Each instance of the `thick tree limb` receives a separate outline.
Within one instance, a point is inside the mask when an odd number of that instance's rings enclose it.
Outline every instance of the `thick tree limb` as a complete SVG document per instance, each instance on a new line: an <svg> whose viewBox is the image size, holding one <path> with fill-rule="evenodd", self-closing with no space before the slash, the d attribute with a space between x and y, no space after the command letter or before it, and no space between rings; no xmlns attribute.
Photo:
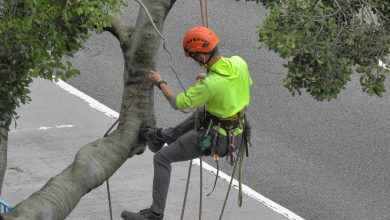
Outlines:
<svg viewBox="0 0 390 220"><path fill-rule="evenodd" d="M7 163L7 146L8 132L3 126L4 122L0 121L0 196L1 194L3 181Z"/></svg>
<svg viewBox="0 0 390 220"><path fill-rule="evenodd" d="M142 121L146 118L154 117L153 102L153 87L149 83L147 88L143 88L140 94L136 99L132 107L123 119L118 127L118 129L106 137L91 143L81 148L77 154L73 163L59 174L51 179L38 191L33 194L27 199L18 204L11 212L5 214L1 214L0 219L25 220L23 219L36 220L57 220L64 219L73 209L84 195L100 185L116 171L127 159L135 154L139 154L144 151L145 146L139 143L138 138L139 127ZM146 72L154 68L155 64L154 59L157 53L160 43L160 39L158 35L154 30L145 12L141 10L138 16L135 31L132 37L132 45L123 51L125 60L124 83L124 89L122 99L122 111L134 94L141 82ZM144 0L145 4L153 15L157 27L161 30L168 13L175 1L173 0Z"/></svg>

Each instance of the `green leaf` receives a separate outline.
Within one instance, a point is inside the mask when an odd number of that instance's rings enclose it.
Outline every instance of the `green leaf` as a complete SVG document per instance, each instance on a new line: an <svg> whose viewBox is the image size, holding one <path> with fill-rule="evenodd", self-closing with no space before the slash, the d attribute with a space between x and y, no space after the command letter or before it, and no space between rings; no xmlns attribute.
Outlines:
<svg viewBox="0 0 390 220"><path fill-rule="evenodd" d="M77 8L76 11L78 15L80 15L84 13L84 12L83 8Z"/></svg>
<svg viewBox="0 0 390 220"><path fill-rule="evenodd" d="M22 29L24 32L29 32L32 28L32 20L31 16L23 20Z"/></svg>
<svg viewBox="0 0 390 220"><path fill-rule="evenodd" d="M125 13L124 9L123 8L119 8L118 10L120 14L124 15Z"/></svg>

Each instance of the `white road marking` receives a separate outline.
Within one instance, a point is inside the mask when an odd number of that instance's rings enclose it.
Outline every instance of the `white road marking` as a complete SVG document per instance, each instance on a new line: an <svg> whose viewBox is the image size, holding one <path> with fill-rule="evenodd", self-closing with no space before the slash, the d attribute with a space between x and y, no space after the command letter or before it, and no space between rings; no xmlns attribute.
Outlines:
<svg viewBox="0 0 390 220"><path fill-rule="evenodd" d="M113 118L117 118L119 117L119 113L118 113L89 96L77 89L68 84L61 80L57 81L59 82L53 82L61 88L65 90L71 94L75 95L80 98L87 102L90 106L91 107L100 111L104 113L108 116Z"/></svg>
<svg viewBox="0 0 390 220"><path fill-rule="evenodd" d="M41 127L37 130L47 130L53 128L51 127Z"/></svg>
<svg viewBox="0 0 390 220"><path fill-rule="evenodd" d="M55 128L59 128L59 129L63 128L67 128L74 127L73 125L57 125L59 126L55 126ZM52 127L40 127L40 128L36 130L46 130L54 128Z"/></svg>
<svg viewBox="0 0 390 220"><path fill-rule="evenodd" d="M74 126L72 125L61 125L57 126L54 127L58 128L69 128Z"/></svg>
<svg viewBox="0 0 390 220"><path fill-rule="evenodd" d="M260 194L244 184L242 184L242 192L263 204L276 212L292 220L304 220L303 218L297 215L291 211L274 202L266 197ZM215 176L217 172L217 169L208 164L203 161L202 160L202 165L203 169L212 172ZM220 170L218 176L229 183L231 179L231 177ZM232 186L233 187L237 189L238 189L239 185L239 182L235 179L233 179ZM194 161L193 159L193 164L200 166L200 161L199 159L195 159Z"/></svg>
<svg viewBox="0 0 390 220"><path fill-rule="evenodd" d="M104 113L109 117L118 118L120 114L106 106L89 96L79 90L64 82L60 80L57 82L55 82L59 87L65 90L71 94L75 95L80 98L87 102L91 107L100 111ZM261 203L291 220L304 220L303 218L297 215L291 211L285 208L262 195L258 193L246 185L242 184L243 189L243 193L253 198ZM210 165L202 161L203 169L204 169L213 173L216 175L216 169ZM231 178L230 176L220 171L218 176L222 179L226 180L229 184ZM234 179L232 184L234 188L238 188L238 181ZM199 166L200 164L199 159L194 159L193 163Z"/></svg>

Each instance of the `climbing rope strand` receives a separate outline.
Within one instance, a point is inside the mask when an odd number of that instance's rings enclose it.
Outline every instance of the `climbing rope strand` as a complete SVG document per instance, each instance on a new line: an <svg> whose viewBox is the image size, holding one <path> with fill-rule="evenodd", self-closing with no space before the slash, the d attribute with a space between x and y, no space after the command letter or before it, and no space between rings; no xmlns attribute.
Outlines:
<svg viewBox="0 0 390 220"><path fill-rule="evenodd" d="M155 24L155 22L154 22L152 17L149 11L142 1L143 0L134 0L136 1L143 7L147 14L153 26L156 31L160 36L160 38L164 40L165 42L166 40L166 39L161 33Z"/></svg>
<svg viewBox="0 0 390 220"><path fill-rule="evenodd" d="M186 185L184 199L183 198L182 210L180 220L183 220L184 218L185 209L188 192L189 186L190 180L189 182L191 175L191 171L193 160L190 160L189 165L189 167L188 172Z"/></svg>
<svg viewBox="0 0 390 220"><path fill-rule="evenodd" d="M136 98L139 94L145 83L147 78L145 76L141 84L137 90L135 94L123 112L121 112L118 118L107 131L104 135L104 137L107 137L110 132L119 121L127 112L130 108L134 102ZM109 177L106 181L107 189L108 202L109 208L110 220L113 220L112 210L112 206L110 189L109 182Z"/></svg>
<svg viewBox="0 0 390 220"><path fill-rule="evenodd" d="M106 180L107 192L109 208L110 220L113 220L112 208L111 195L110 191L109 178Z"/></svg>
<svg viewBox="0 0 390 220"><path fill-rule="evenodd" d="M199 206L199 220L201 220L202 214L202 205L203 189L203 180L202 175L203 177L202 170L203 170L202 167L202 156L200 156L200 183L200 191Z"/></svg>
<svg viewBox="0 0 390 220"><path fill-rule="evenodd" d="M208 194L205 196L210 196L214 191L216 186L219 175L219 164L218 160L215 160L217 169L216 176L214 182L213 187L209 194Z"/></svg>
<svg viewBox="0 0 390 220"><path fill-rule="evenodd" d="M205 20L204 11L204 7L203 2L204 4L203 0L200 0L200 5L201 17L203 26L205 26Z"/></svg>
<svg viewBox="0 0 390 220"><path fill-rule="evenodd" d="M221 213L220 214L219 220L221 220L227 203L227 200L229 196L232 184L234 177L238 162L239 159L240 161L240 158L238 158L235 162L231 178L229 184L227 194L226 194L224 202ZM239 154L240 154L244 153L240 151L244 150L242 149L242 145L243 147L242 142L239 148Z"/></svg>
<svg viewBox="0 0 390 220"><path fill-rule="evenodd" d="M200 188L199 213L199 220L201 220L202 214L202 204L203 188L203 184L202 182L203 176L202 172L203 168L202 160L202 156L200 156ZM201 14L202 18L202 22L203 26L208 27L207 8L207 0L200 0ZM206 135L208 134L211 126L212 122L210 122L210 125L206 131ZM191 105L192 107L192 102ZM198 110L199 112L199 109Z"/></svg>
<svg viewBox="0 0 390 220"><path fill-rule="evenodd" d="M208 22L208 4L207 6L208 1L206 0L204 0L204 4L205 16L205 26L208 27L209 27Z"/></svg>
<svg viewBox="0 0 390 220"><path fill-rule="evenodd" d="M239 187L238 202L238 206L241 207L242 207L243 192L242 187L242 170L244 158L244 150L246 153L246 147L243 147L246 145L242 145L243 141L244 143L244 138L243 138L241 143L242 146L240 147L239 154L239 172L238 177Z"/></svg>
<svg viewBox="0 0 390 220"><path fill-rule="evenodd" d="M119 123L119 121L127 112L139 94L142 88L146 82L146 78L145 76L141 84L137 90L135 94L129 103L126 107L124 111L120 114L118 118L111 126L104 135L104 137L108 137L107 136L115 126L115 125Z"/></svg>
<svg viewBox="0 0 390 220"><path fill-rule="evenodd" d="M203 26L208 27L208 21L207 0L200 0L200 6L201 12L202 24Z"/></svg>
<svg viewBox="0 0 390 220"><path fill-rule="evenodd" d="M163 41L163 47L164 51L168 54L170 58L170 62L168 63L169 67L173 72L187 98L189 98L190 104L191 107L193 106L191 97L188 96L185 92L186 90L176 70L172 65L173 58L172 54L166 46L167 42L166 38L164 37L155 24L151 15L145 4L141 1L143 0L134 0L136 1L141 5L146 12L155 30ZM194 113L193 109L191 108L190 109L190 111L182 111L183 113L187 113L191 112Z"/></svg>
<svg viewBox="0 0 390 220"><path fill-rule="evenodd" d="M185 88L178 74L175 69L171 64L171 63L173 59L173 57L171 53L167 48L166 45L167 41L164 40L163 47L164 51L166 51L169 55L170 59L170 63L168 63L168 64L170 68L174 73L174 74L180 85L183 91L184 93L186 89ZM190 97L189 98L191 103L191 107L192 105L192 101Z"/></svg>

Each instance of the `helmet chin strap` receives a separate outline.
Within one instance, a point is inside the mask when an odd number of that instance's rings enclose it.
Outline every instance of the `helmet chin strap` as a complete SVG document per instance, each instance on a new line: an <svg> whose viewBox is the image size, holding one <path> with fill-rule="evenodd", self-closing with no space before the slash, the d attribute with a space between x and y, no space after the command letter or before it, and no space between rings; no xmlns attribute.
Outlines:
<svg viewBox="0 0 390 220"><path fill-rule="evenodd" d="M207 69L209 69L210 65L209 67L209 63L212 58L215 54L216 50L214 49L210 54L210 55L206 62L202 61L198 58L193 57L194 59L195 60Z"/></svg>

